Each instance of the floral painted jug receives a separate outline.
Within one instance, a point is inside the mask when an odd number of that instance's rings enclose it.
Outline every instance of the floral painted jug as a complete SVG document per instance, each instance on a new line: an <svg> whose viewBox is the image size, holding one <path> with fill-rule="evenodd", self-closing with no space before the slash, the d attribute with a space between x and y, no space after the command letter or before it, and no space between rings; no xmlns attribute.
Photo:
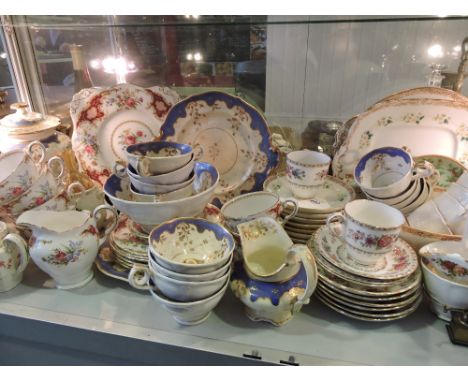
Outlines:
<svg viewBox="0 0 468 382"><path fill-rule="evenodd" d="M19 216L16 223L31 229L32 233L29 242L29 254L38 267L53 278L60 289L71 289L85 285L93 278L92 265L97 255L99 247L105 240L106 235L114 229L117 223L117 214L113 208L105 205L101 205L95 209L92 214L88 211L28 211ZM112 215L112 219L108 222L104 234L100 237L96 222L103 213L109 211Z"/></svg>
<svg viewBox="0 0 468 382"><path fill-rule="evenodd" d="M279 223L270 217L262 217L237 226L241 240L243 257L244 261L237 263L231 278L231 288L236 296L242 301L246 308L247 317L255 321L266 321L278 326L285 324L308 302L317 285L318 275L315 261L307 246L294 244Z"/></svg>
<svg viewBox="0 0 468 382"><path fill-rule="evenodd" d="M16 233L9 233L8 227L4 222L0 222L0 292L5 292L14 288L21 282L23 276L23 272L28 263L27 243Z"/></svg>

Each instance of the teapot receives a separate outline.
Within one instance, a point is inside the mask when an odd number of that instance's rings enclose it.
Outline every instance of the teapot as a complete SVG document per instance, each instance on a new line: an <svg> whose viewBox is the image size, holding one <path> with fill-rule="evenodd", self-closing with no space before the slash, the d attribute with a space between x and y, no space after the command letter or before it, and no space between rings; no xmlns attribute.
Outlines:
<svg viewBox="0 0 468 382"><path fill-rule="evenodd" d="M0 292L5 292L14 288L21 282L23 276L23 272L28 263L28 258L27 245L22 237L15 233L9 233L6 223L0 221Z"/></svg>
<svg viewBox="0 0 468 382"><path fill-rule="evenodd" d="M93 278L92 265L98 253L99 248L105 240L107 234L117 226L117 213L112 207L105 205L100 205L93 212L72 210L62 211L26 211L17 218L17 224L32 229L32 234L28 243L30 256L37 266L54 279L59 289L70 289L83 286ZM106 211L111 212L112 219L106 222L105 233L100 237L97 225L98 218Z"/></svg>
<svg viewBox="0 0 468 382"><path fill-rule="evenodd" d="M308 302L317 285L318 275L315 261L307 246L293 243L279 222L270 217L262 217L238 225L243 261L236 264L230 284L234 294L245 304L247 316L254 321L266 321L278 326L285 324Z"/></svg>

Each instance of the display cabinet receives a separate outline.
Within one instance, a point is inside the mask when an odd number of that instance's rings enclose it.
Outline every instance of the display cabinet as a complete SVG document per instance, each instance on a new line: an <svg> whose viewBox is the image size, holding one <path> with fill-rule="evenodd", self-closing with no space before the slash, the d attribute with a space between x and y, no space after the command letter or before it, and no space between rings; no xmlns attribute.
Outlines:
<svg viewBox="0 0 468 382"><path fill-rule="evenodd" d="M208 199L213 206L201 210L206 221L222 215L225 228L228 213L216 209L235 197L253 191L280 192L281 184L271 176L284 172L287 152L307 148L332 158L327 187L334 196L327 206L315 209L313 197L301 198L292 220L283 225L295 243L306 243L330 217L356 198L366 198L365 190L352 174L359 157L389 143L438 168L438 177L422 177L402 191L418 197L411 200L423 203L436 192L444 192L464 173L468 105L466 77L468 17L452 16L138 16L2 16L0 23L0 90L9 94L0 99L0 118L10 112L10 104L30 118L28 127L38 121L24 110L29 109L58 119L53 127L37 127L35 137L44 144L48 159L58 154L65 171L56 177L64 188L57 187L48 208L89 210L105 202L120 210L118 228L113 228L92 269L95 278L76 289L60 290L44 270L45 264L30 260L19 286L0 294L0 364L131 364L180 365L187 364L230 365L468 365L468 348L451 343L445 323L432 312L434 301L423 297L421 269L416 253L425 244L438 238L461 240L460 231L433 235L404 231L397 251L414 253L413 265L395 261L391 276L372 279L382 269L362 267L354 274L338 271L349 283L363 282L360 304L367 308L365 315L353 314L354 295L341 291L344 311L334 305L334 278L326 279L340 260L318 261L319 288L287 324L249 321L236 288L229 288L210 316L196 326L179 325L162 305L154 302L148 291L138 290L140 280L126 282L148 248L148 233L163 210L151 209L164 200L140 201L151 218L135 222L145 209L134 213L129 203L118 204L123 181L111 178L115 163L126 163L127 146L144 141L189 143L195 147L189 130L197 128L197 121L178 134L173 127L183 119L211 116L223 127L223 107L242 111L233 115L234 145L218 132L204 133L211 143L202 147L202 158L218 169L194 165L194 179L203 180L199 172L211 175L201 194L215 188L223 191ZM142 123L115 145L102 143L106 135L77 135L78 128L90 129L96 119L121 123L122 109ZM119 267L108 269L106 256L115 249L119 230L131 230L133 245ZM21 212L41 206L46 200L23 207L0 200L2 221L13 227ZM405 120L396 132L381 133L394 121L386 114L369 123L365 118L383 105L397 108L391 112ZM422 104L435 93L439 107L458 111L432 114L429 104L415 112L398 107ZM2 154L26 145L31 140L8 136L0 143ZM106 219L93 214L86 232L92 235L112 225ZM430 131L451 125L423 143L418 134L425 123ZM30 253L37 237L19 224L16 232L29 239ZM283 205L276 210L278 219L288 219L292 206ZM363 128L358 142L350 146L348 133ZM189 198L178 216L197 207ZM190 109L187 103L207 103L207 109ZM65 261L67 253L56 255L49 263ZM118 94L131 93L131 97L108 96L109 87ZM395 291L399 285L390 277L399 278L407 289ZM85 159L100 151L107 159ZM360 154L348 163L345 159L351 151ZM135 189L132 198L144 197L148 194ZM233 257L240 263L243 255L238 251ZM440 155L452 157L441 165ZM237 150L231 167L231 148ZM141 239L147 245L141 255ZM287 294L297 298L292 287ZM447 312L438 311L438 315L447 318ZM86 199L76 195L87 191ZM18 125L9 125L15 133Z"/></svg>

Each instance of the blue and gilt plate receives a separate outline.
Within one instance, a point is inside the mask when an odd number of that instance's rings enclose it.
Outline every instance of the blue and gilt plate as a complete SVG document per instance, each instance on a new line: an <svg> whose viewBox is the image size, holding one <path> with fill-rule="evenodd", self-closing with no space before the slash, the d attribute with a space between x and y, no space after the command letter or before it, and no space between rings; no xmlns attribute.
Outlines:
<svg viewBox="0 0 468 382"><path fill-rule="evenodd" d="M262 190L264 182L271 171L278 165L279 154L271 145L270 131L265 120L259 112L240 98L222 92L212 91L188 97L171 108L161 128L161 140L190 144L191 145L200 144L203 150L203 154L200 160L215 165L220 175L220 180L213 199L212 203L219 207L228 200L240 194Z"/></svg>

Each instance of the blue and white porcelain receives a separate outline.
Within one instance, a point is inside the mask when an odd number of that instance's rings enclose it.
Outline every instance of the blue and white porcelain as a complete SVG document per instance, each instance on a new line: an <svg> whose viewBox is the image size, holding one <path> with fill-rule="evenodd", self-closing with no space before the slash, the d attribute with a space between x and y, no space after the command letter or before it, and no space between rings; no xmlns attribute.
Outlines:
<svg viewBox="0 0 468 382"><path fill-rule="evenodd" d="M428 177L434 174L435 169L429 162L425 162L416 167L410 154L405 150L395 147L381 147L368 153L361 158L355 168L354 175L356 182L366 194L379 198L392 198L404 192L409 187L411 182L422 177Z"/></svg>
<svg viewBox="0 0 468 382"><path fill-rule="evenodd" d="M129 164L126 169L129 177L135 180L146 184L157 185L170 185L182 182L188 179L193 170L195 163L195 157L196 156L192 155L192 159L185 165L180 168L169 173L151 176L143 176L139 175L133 166Z"/></svg>
<svg viewBox="0 0 468 382"><path fill-rule="evenodd" d="M191 274L199 274L211 272L225 265L231 257L235 246L234 238L223 226L203 219L195 218L179 218L164 223L153 229L149 236L149 248L157 263L172 271L177 272Z"/></svg>
<svg viewBox="0 0 468 382"><path fill-rule="evenodd" d="M104 186L104 192L114 206L120 211L129 216L131 220L140 225L147 232L157 225L179 216L195 216L201 213L211 199L219 181L218 173L215 167L210 164L202 162L197 162L194 168L195 177L194 182L194 188L202 191L187 198L161 202L139 202L135 200L130 190L130 182L129 178L121 178L115 174L108 178Z"/></svg>
<svg viewBox="0 0 468 382"><path fill-rule="evenodd" d="M199 144L202 148L203 154L200 159L215 165L220 174L220 181L215 193L212 203L219 207L228 200L243 193L262 190L263 183L271 171L278 166L279 154L271 145L271 135L265 120L256 109L241 99L223 92L212 91L187 97L182 101L173 106L166 116L166 120L161 127L161 141L181 142L191 145Z"/></svg>
<svg viewBox="0 0 468 382"><path fill-rule="evenodd" d="M171 142L164 142L156 141L154 142L147 142L131 145L126 148L126 152L128 161L140 176L150 176L170 173L186 165L194 156L194 151L190 145ZM200 157L199 150L195 157Z"/></svg>

